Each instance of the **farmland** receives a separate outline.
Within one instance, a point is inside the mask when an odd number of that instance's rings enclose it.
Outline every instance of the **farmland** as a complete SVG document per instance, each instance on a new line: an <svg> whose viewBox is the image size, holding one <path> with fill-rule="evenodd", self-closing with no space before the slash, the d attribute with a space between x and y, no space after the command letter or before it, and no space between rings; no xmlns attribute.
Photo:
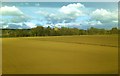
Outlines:
<svg viewBox="0 0 120 76"><path fill-rule="evenodd" d="M116 35L83 35L79 36L56 36L36 37L28 37L4 38L2 39L3 43L2 45L3 49L3 74L94 74L92 73L97 74L101 73L101 74L105 73L109 74L113 74L117 73L118 67L118 36Z"/></svg>
<svg viewBox="0 0 120 76"><path fill-rule="evenodd" d="M0 37L0 75L2 75L2 39Z"/></svg>

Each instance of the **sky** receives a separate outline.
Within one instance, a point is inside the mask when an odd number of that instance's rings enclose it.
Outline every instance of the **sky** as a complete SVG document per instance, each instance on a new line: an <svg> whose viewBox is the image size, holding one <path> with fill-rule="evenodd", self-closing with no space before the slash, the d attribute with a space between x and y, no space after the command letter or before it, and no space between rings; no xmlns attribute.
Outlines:
<svg viewBox="0 0 120 76"><path fill-rule="evenodd" d="M118 27L118 3L116 2L4 2L1 4L0 11L0 28L4 28L19 29L23 29L34 28L38 26L48 27L49 26L52 28L56 27L60 28L63 27L76 28L83 29L87 29L91 27L102 28L106 29L110 29L114 27Z"/></svg>

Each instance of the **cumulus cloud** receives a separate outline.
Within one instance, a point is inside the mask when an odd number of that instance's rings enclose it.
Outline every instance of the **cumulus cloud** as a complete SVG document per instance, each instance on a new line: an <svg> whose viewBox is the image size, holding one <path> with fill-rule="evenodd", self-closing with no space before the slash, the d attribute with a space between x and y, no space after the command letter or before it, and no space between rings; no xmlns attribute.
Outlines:
<svg viewBox="0 0 120 76"><path fill-rule="evenodd" d="M83 15L83 10L82 12L81 8L85 8L85 6L84 5L80 3L75 3L77 4L73 3L75 4L70 4L66 6L61 7L59 10L61 12L67 15L75 16L79 16Z"/></svg>
<svg viewBox="0 0 120 76"><path fill-rule="evenodd" d="M31 17L24 15L20 16L16 16L8 20L11 22L15 23L26 22L32 19Z"/></svg>
<svg viewBox="0 0 120 76"><path fill-rule="evenodd" d="M65 27L69 27L74 28L78 28L82 25L80 23L76 23L73 22L69 23L59 23L54 26L59 27L57 26Z"/></svg>
<svg viewBox="0 0 120 76"><path fill-rule="evenodd" d="M45 11L39 11L39 14L44 17L47 22L47 23L51 23L55 24L58 23L62 23L65 19L66 21L67 22L72 22L70 21L74 20L73 16L68 16L59 12L55 13L49 13Z"/></svg>
<svg viewBox="0 0 120 76"><path fill-rule="evenodd" d="M104 9L97 9L91 13L91 18L94 20L100 21L105 23L117 20L118 19L118 15L117 14L119 13L115 12L112 12L108 10Z"/></svg>
<svg viewBox="0 0 120 76"><path fill-rule="evenodd" d="M25 22L23 23L9 23L5 25L3 25L3 29L4 28L17 29L24 29L22 28L26 29L33 28L37 27L36 24L29 22Z"/></svg>
<svg viewBox="0 0 120 76"><path fill-rule="evenodd" d="M95 26L98 25L96 26L101 25L103 24L99 21L91 21L87 23L92 26Z"/></svg>
<svg viewBox="0 0 120 76"><path fill-rule="evenodd" d="M47 25L46 23L45 27L49 26L54 27L52 26L59 27L77 27L79 28L84 26L86 27L90 27L92 26L97 27L95 26L104 27L105 25L109 25L110 26L114 24L114 25L118 22L117 17L117 13L116 11L112 12L110 10L102 9L96 9L95 11L91 11L90 13L90 10L88 15L88 11L86 14L83 9L80 8L88 9L86 8L85 7L85 6L79 3L76 4L70 4L66 6L61 7L58 11L55 12L57 13L51 13L43 11L39 11L39 14L45 17L45 20L47 20ZM84 14L82 13L84 12Z"/></svg>
<svg viewBox="0 0 120 76"><path fill-rule="evenodd" d="M6 16L19 16L23 15L23 12L18 9L17 7L13 6L12 7L4 6L5 7L1 7L0 10L0 14Z"/></svg>
<svg viewBox="0 0 120 76"><path fill-rule="evenodd" d="M70 19L74 19L80 16L86 15L84 13L85 6L83 4L79 3L72 3L74 4L69 4L65 6L63 6L57 11L60 12L58 15L53 15L53 17L61 18Z"/></svg>
<svg viewBox="0 0 120 76"><path fill-rule="evenodd" d="M53 28L56 27L60 28L63 27L76 28L80 28L81 26L81 24L80 23L76 23L73 22L69 23L61 23L51 24L47 24L42 27L48 27L49 26Z"/></svg>
<svg viewBox="0 0 120 76"><path fill-rule="evenodd" d="M75 20L75 18L85 15L83 11L83 10L85 7L83 4L79 3L72 3L74 4L69 4L65 6L63 6L57 10L56 11L55 13L51 13L46 11L40 11L42 10L35 12L38 14L45 17L47 19L45 20L52 21L50 22L54 24L55 23L60 23L61 22L62 23L65 19L66 21L64 22L71 22Z"/></svg>
<svg viewBox="0 0 120 76"><path fill-rule="evenodd" d="M116 25L117 25L118 21L118 15L117 11L111 11L111 9L102 9L88 8L83 5L85 4L77 3L74 3L70 4L63 6L59 8L46 8L48 7L42 8L40 6L38 11L34 10L31 9L30 12L31 10L30 14L28 13L30 15L34 12L35 13L31 16L33 17L32 19L30 16L26 16L21 10L14 6L9 7L7 6L1 7L0 10L1 10L0 13L4 16L12 16L12 18L8 18L4 19L3 20L4 23L1 24L3 24L5 28L33 28L39 25L46 27L50 26L51 27L69 27L84 28L88 28L92 26L96 27L97 26L105 28L106 27L112 27ZM28 9L26 8L25 8L26 10ZM34 17L36 19L33 19ZM29 9L28 10L29 12Z"/></svg>
<svg viewBox="0 0 120 76"><path fill-rule="evenodd" d="M27 23L23 23L30 28L35 28L36 26L36 24L29 22L25 22Z"/></svg>
<svg viewBox="0 0 120 76"><path fill-rule="evenodd" d="M1 21L2 20L4 22L11 23L9 22L13 23L11 22L16 23L25 22L31 19L31 17L26 15L27 14L25 14L18 8L14 6L3 6L5 7L1 7L0 10L0 14L2 17Z"/></svg>

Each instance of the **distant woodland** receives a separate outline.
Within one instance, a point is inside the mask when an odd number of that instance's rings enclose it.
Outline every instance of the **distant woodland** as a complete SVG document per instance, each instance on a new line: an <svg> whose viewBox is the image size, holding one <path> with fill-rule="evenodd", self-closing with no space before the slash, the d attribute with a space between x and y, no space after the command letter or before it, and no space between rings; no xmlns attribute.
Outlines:
<svg viewBox="0 0 120 76"><path fill-rule="evenodd" d="M30 29L2 29L2 37L27 37L42 36L58 36L73 35L107 35L114 34L118 34L118 31L120 31L120 30L118 30L119 29L115 27L109 30L104 29L100 29L92 27L86 30L75 28L68 28L64 27L60 28L50 28L49 26L45 28L46 27L39 26L38 27Z"/></svg>

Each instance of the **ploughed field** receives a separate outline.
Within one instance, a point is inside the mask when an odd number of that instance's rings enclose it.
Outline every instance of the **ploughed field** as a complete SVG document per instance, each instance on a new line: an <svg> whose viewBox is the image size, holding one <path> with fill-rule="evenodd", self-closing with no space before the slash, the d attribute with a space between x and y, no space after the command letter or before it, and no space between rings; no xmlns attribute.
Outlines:
<svg viewBox="0 0 120 76"><path fill-rule="evenodd" d="M9 38L3 38L2 40L3 42L2 43L3 63L3 74L96 74L102 74L104 73L111 74L117 73L118 67L118 36L116 35L83 35L81 36L58 36L38 37L29 37Z"/></svg>

